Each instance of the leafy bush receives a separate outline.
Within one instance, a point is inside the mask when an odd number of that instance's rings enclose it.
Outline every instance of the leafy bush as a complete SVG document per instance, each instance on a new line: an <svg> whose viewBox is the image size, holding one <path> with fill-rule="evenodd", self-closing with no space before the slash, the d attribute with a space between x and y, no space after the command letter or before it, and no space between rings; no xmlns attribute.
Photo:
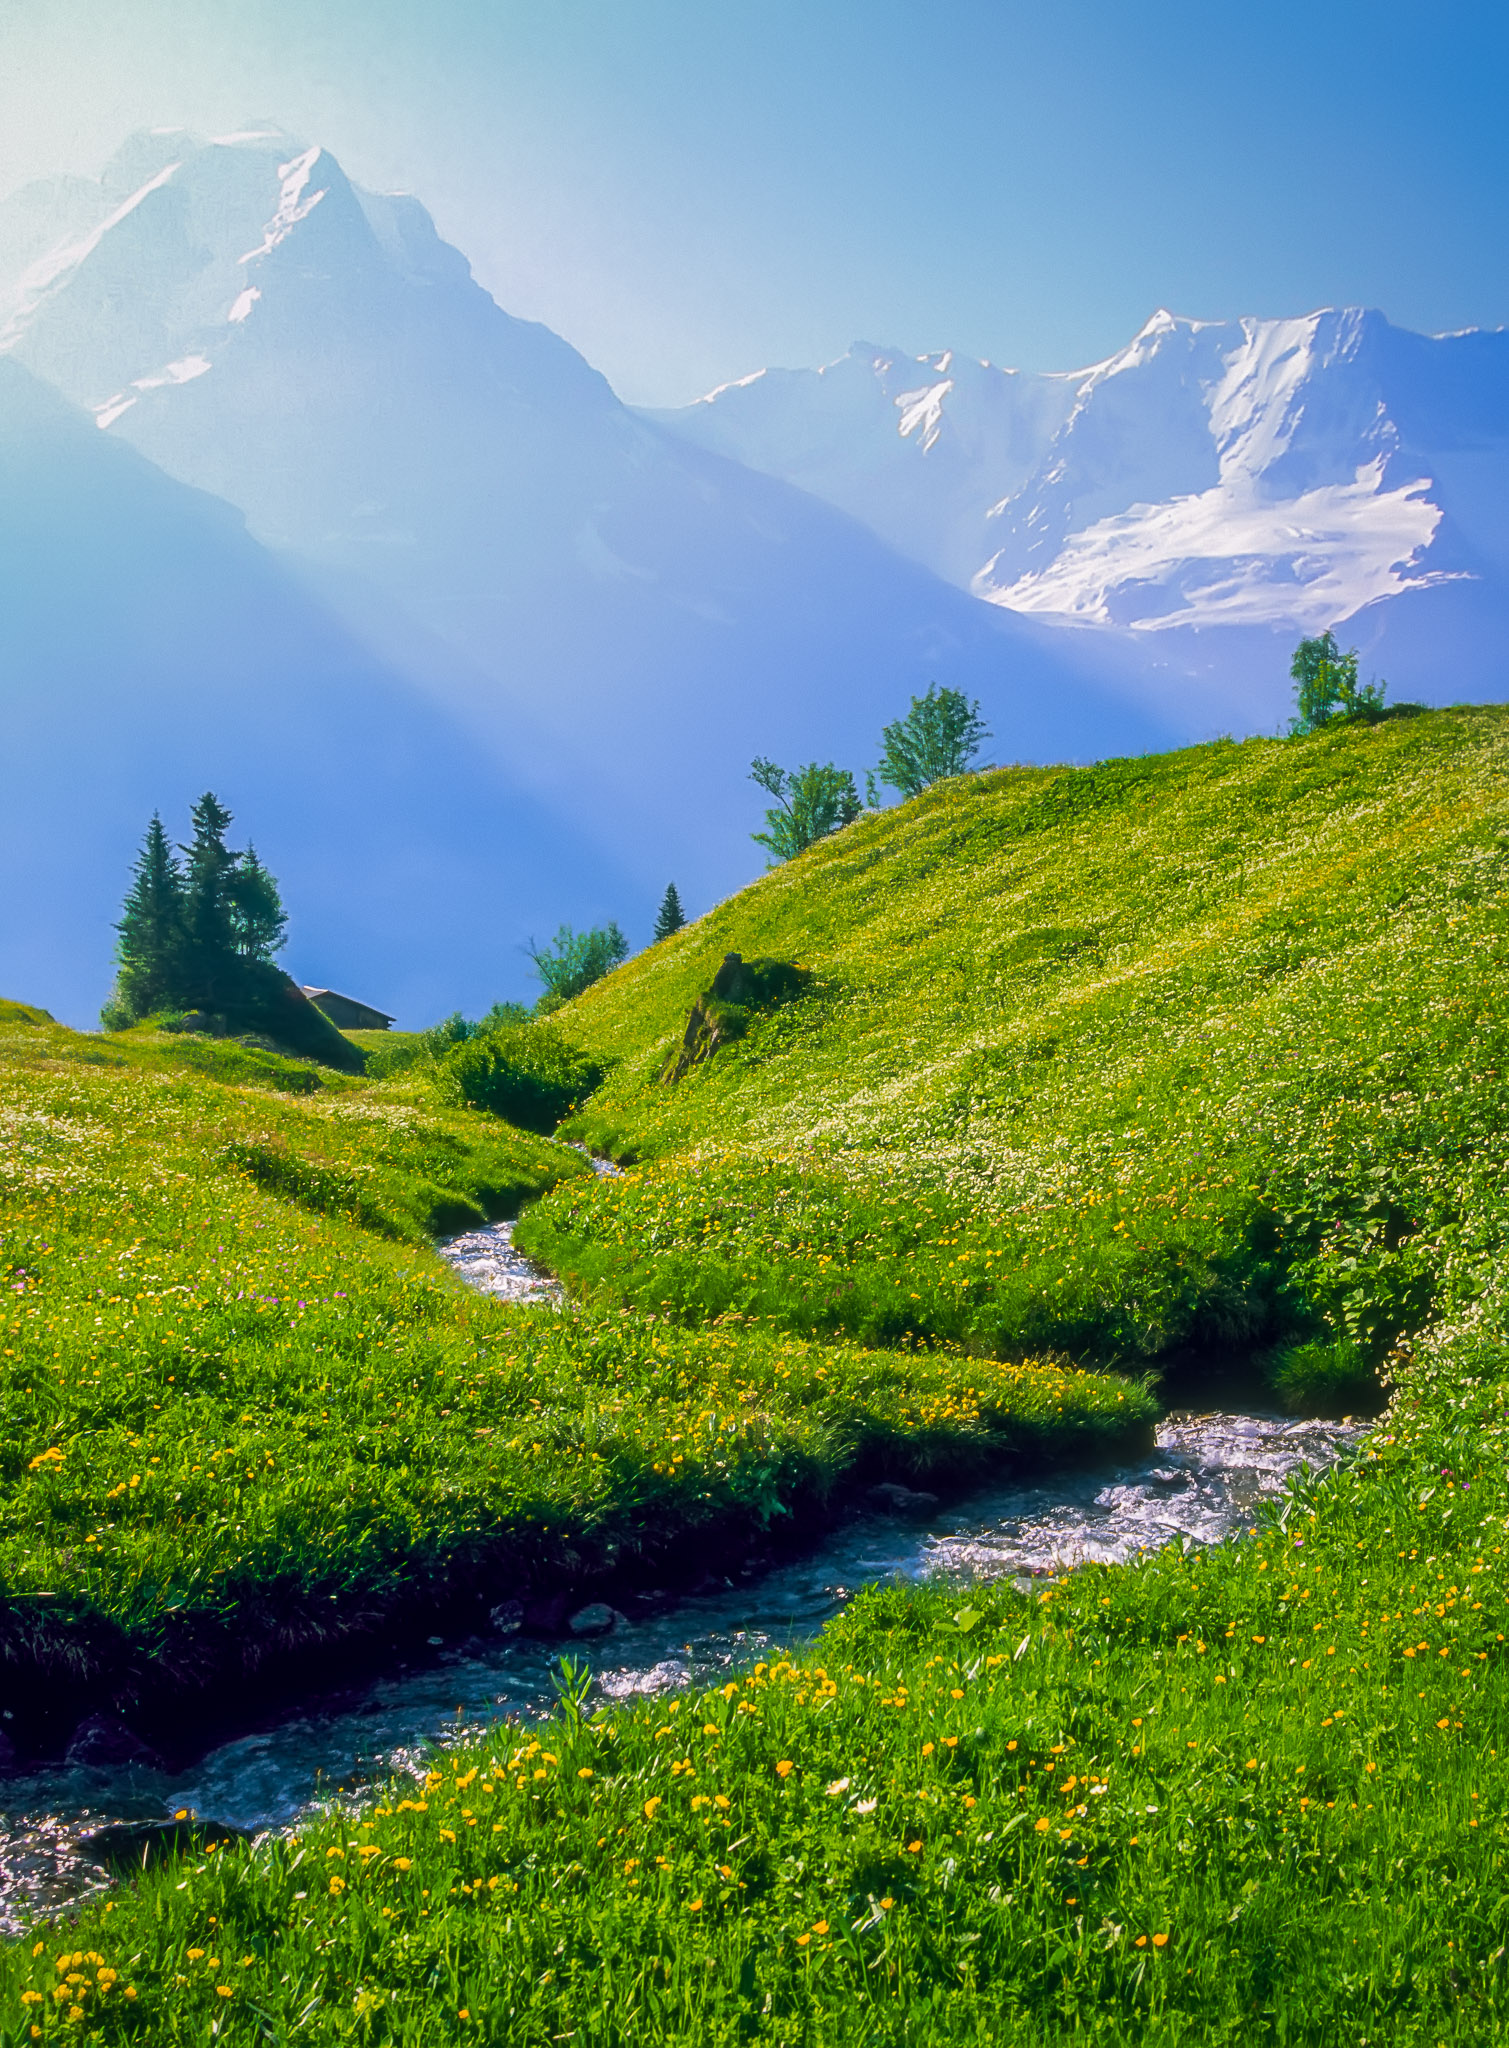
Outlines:
<svg viewBox="0 0 1509 2048"><path fill-rule="evenodd" d="M610 921L607 926L578 933L569 924L560 926L553 941L539 948L532 941L527 949L543 989L537 1008L541 1014L575 997L628 958L629 946L616 922Z"/></svg>
<svg viewBox="0 0 1509 2048"><path fill-rule="evenodd" d="M1301 640L1290 667L1296 686L1296 715L1290 727L1292 736L1305 736L1328 724L1348 722L1375 723L1385 715L1386 682L1361 686L1358 681L1358 653L1355 648L1342 655L1333 632L1328 631L1320 636Z"/></svg>
<svg viewBox="0 0 1509 2048"><path fill-rule="evenodd" d="M608 1069L569 1046L549 1024L511 1024L455 1044L442 1060L442 1074L463 1104L490 1112L523 1129L546 1135L600 1085Z"/></svg>

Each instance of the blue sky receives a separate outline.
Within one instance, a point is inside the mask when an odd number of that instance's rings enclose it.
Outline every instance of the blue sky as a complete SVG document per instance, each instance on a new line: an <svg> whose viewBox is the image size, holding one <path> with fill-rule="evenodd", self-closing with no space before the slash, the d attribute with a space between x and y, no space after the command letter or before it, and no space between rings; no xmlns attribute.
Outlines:
<svg viewBox="0 0 1509 2048"><path fill-rule="evenodd" d="M137 0L0 0L0 191L60 169L92 173L133 127L180 123L210 132L266 116L331 147L360 182L416 191L503 305L563 332L633 401L673 404L766 363L819 363L861 338L918 351L948 346L1031 368L1074 368L1120 346L1158 304L1202 317L1296 313L1324 303L1367 303L1425 330L1509 323L1509 11L1474 0L1271 0L1261 10L1182 0L961 0L922 7L881 0Z"/></svg>

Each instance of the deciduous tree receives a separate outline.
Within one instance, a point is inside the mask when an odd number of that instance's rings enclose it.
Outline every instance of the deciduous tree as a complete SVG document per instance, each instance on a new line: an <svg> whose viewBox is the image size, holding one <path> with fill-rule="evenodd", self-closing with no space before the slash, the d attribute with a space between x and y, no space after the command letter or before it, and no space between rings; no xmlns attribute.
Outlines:
<svg viewBox="0 0 1509 2048"><path fill-rule="evenodd" d="M937 780L966 773L990 732L979 715L980 706L957 690L930 685L924 696L912 698L906 715L882 728L882 758L876 771L879 781L897 789L905 799L912 797Z"/></svg>
<svg viewBox="0 0 1509 2048"><path fill-rule="evenodd" d="M770 865L793 858L811 844L855 820L863 808L851 772L829 764L812 763L789 773L761 756L752 763L751 778L776 799L776 807L766 811L766 830L750 835L774 857Z"/></svg>

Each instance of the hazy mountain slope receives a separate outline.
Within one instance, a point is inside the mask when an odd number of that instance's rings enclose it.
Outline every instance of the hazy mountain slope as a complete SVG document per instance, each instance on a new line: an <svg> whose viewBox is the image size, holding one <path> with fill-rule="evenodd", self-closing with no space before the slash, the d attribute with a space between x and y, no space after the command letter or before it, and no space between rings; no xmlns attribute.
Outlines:
<svg viewBox="0 0 1509 2048"><path fill-rule="evenodd" d="M845 356L816 370L767 369L716 390L691 406L644 413L690 441L798 485L868 523L888 544L963 588L969 587L988 549L988 508L1027 483L1074 404L1082 378L1076 375L1033 375L962 357L952 350L915 358L897 350L857 341Z"/></svg>
<svg viewBox="0 0 1509 2048"><path fill-rule="evenodd" d="M1117 357L1071 376L1027 376L945 354L914 359L862 345L820 372L762 372L658 419L690 439L815 491L975 594L1016 612L1109 629L1094 656L1107 674L1178 675L1192 711L1215 642L1253 712L1273 716L1284 688L1284 653L1298 633L1342 625L1416 697L1494 695L1507 681L1501 642L1485 623L1501 616L1509 557L1509 333L1420 336L1398 330L1376 313L1329 311L1294 320L1198 323L1159 313ZM1423 614L1433 622L1423 641L1413 619ZM1447 591L1422 608L1418 594Z"/></svg>
<svg viewBox="0 0 1509 2048"><path fill-rule="evenodd" d="M502 753L589 830L625 846L646 890L673 872L702 903L746 878L758 805L744 778L753 752L872 760L878 725L935 676L980 694L1007 756L1088 756L1150 742L1160 723L1078 678L1076 659L879 545L867 529L808 495L692 447L622 407L603 380L556 335L501 312L413 200L358 192L328 153L267 134L206 143L172 134L139 138L107 175L92 221L39 259L14 291L9 343L16 356L177 477L241 506L255 537L304 563L353 628L448 701L483 748ZM28 220L46 214L45 195L31 195ZM78 212L71 185L53 209Z"/></svg>
<svg viewBox="0 0 1509 2048"><path fill-rule="evenodd" d="M188 803L207 785L222 794L282 881L294 917L287 963L298 977L354 991L412 1023L530 986L518 942L557 916L601 916L634 901L627 879L472 748L451 716L374 658L246 532L235 511L166 477L7 361L0 364L0 868L7 880L0 917L0 979L68 1019L90 1022L111 978L112 925L147 815L157 806L175 831L186 831Z"/></svg>

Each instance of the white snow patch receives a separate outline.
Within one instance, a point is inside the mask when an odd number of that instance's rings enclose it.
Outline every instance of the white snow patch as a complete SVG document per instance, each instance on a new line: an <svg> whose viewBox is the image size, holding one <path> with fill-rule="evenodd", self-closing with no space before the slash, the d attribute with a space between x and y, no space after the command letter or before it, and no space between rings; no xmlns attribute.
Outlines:
<svg viewBox="0 0 1509 2048"><path fill-rule="evenodd" d="M133 380L134 388L142 391L190 382L208 372L212 368L211 360L197 353L168 364L156 375Z"/></svg>
<svg viewBox="0 0 1509 2048"><path fill-rule="evenodd" d="M239 263L244 264L269 253L283 241L298 223L305 219L326 195L324 188L304 199L303 195L315 163L323 152L316 144L301 155L278 167L281 188L278 208L264 229L264 240L259 246L238 258Z"/></svg>
<svg viewBox="0 0 1509 2048"><path fill-rule="evenodd" d="M11 346L40 304L54 288L92 254L106 235L127 218L150 194L167 183L182 166L177 161L161 170L88 234L76 242L60 244L29 267L19 281L16 311L0 335L0 352Z"/></svg>
<svg viewBox="0 0 1509 2048"><path fill-rule="evenodd" d="M1429 478L1384 491L1381 460L1358 469L1354 482L1323 486L1285 501L1264 501L1246 476L1158 505L1139 504L1070 536L1051 565L1002 587L993 582L994 560L975 578L975 594L1012 610L1050 614L1149 631L1182 626L1292 624L1316 630L1341 621L1372 601L1443 580L1442 572L1411 576L1408 570L1432 540L1443 513L1429 498Z"/></svg>
<svg viewBox="0 0 1509 2048"><path fill-rule="evenodd" d="M107 429L128 410L138 402L135 396L117 394L115 397L94 408L96 425L101 429Z"/></svg>
<svg viewBox="0 0 1509 2048"><path fill-rule="evenodd" d="M952 379L946 379L931 387L899 394L893 402L901 414L899 431L902 438L908 438L921 429L920 446L923 452L930 450L938 439L942 429L944 400L954 387Z"/></svg>
<svg viewBox="0 0 1509 2048"><path fill-rule="evenodd" d="M240 324L248 318L253 306L261 298L261 290L256 287L248 287L239 294L230 309L227 318L228 324Z"/></svg>

